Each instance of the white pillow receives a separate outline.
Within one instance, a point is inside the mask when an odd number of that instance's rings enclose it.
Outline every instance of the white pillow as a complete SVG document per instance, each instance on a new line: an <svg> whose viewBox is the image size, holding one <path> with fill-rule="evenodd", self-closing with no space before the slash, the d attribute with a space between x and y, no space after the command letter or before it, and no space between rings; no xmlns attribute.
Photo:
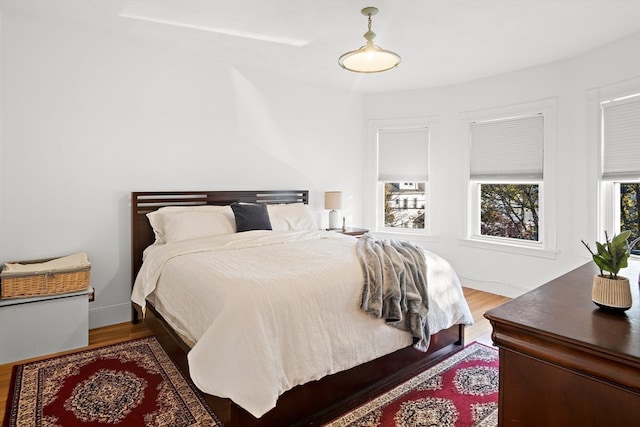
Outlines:
<svg viewBox="0 0 640 427"><path fill-rule="evenodd" d="M169 243L177 241L192 239L209 236L235 233L234 225L229 220L227 216L220 212L188 212L180 214L172 215L164 218L164 229L165 241Z"/></svg>
<svg viewBox="0 0 640 427"><path fill-rule="evenodd" d="M154 243L158 244L214 235L235 233L235 223L233 213L229 206L221 206L208 205L204 206L176 206L164 207L146 214L153 229L156 239Z"/></svg>
<svg viewBox="0 0 640 427"><path fill-rule="evenodd" d="M267 209L273 231L290 231L317 230L318 228L315 220L308 205L301 203L293 203L291 204L271 204L267 205Z"/></svg>

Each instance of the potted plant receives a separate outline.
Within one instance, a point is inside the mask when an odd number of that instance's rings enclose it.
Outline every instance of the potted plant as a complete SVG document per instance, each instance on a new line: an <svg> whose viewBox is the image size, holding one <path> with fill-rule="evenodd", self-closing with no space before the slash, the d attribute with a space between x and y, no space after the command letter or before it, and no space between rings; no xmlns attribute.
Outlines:
<svg viewBox="0 0 640 427"><path fill-rule="evenodd" d="M631 231L624 231L610 239L605 231L605 237L606 241L604 243L596 242L597 252L593 251L588 244L582 241L584 245L591 254L593 260L600 270L600 274L594 277L592 289L592 299L595 304L604 309L620 311L624 311L630 308L632 304L632 300L630 286L628 278L617 275L621 269L627 267L630 254L630 247L637 242L635 240L631 246L627 242L628 237L631 235Z"/></svg>

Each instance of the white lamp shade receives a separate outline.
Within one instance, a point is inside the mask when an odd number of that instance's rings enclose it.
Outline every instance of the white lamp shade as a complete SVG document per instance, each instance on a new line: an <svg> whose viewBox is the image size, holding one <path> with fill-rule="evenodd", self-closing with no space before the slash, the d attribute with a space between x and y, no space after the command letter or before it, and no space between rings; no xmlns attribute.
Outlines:
<svg viewBox="0 0 640 427"><path fill-rule="evenodd" d="M400 62L400 58L396 53L382 49L378 46L372 44L368 46L364 46L357 50L346 53L339 58L339 64L344 68L351 71L363 73L375 73L389 70L398 66Z"/></svg>
<svg viewBox="0 0 640 427"><path fill-rule="evenodd" d="M330 192L325 192L324 197L324 205L325 209L334 210L341 209L342 199L342 191L328 191Z"/></svg>

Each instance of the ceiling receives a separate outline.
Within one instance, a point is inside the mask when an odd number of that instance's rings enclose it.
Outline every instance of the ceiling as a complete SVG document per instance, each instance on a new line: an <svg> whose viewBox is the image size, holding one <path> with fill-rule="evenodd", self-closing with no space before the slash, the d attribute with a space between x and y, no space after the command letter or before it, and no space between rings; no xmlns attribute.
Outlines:
<svg viewBox="0 0 640 427"><path fill-rule="evenodd" d="M299 80L362 92L379 92L445 86L530 67L571 57L640 31L640 0L374 0L368 1L334 0L201 0L197 1L145 0L0 0L0 9L5 13L36 14L52 20L73 21L82 25L97 26L155 39L165 44L195 51L236 67L263 70ZM373 17L373 30L377 35L376 44L400 54L403 60L398 68L379 74L358 74L341 69L337 62L339 56L364 44L363 35L367 29L367 18L359 12L365 6L376 6L380 12Z"/></svg>

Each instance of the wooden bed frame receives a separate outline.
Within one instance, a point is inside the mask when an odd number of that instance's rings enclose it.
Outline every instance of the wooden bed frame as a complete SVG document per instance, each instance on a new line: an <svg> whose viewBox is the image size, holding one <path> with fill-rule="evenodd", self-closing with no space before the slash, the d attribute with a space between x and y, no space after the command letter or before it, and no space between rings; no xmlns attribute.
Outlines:
<svg viewBox="0 0 640 427"><path fill-rule="evenodd" d="M410 346L364 364L291 389L280 396L277 406L258 419L230 400L202 393L204 399L225 426L238 427L267 426L310 426L321 425L424 370L450 354L464 348L464 325L455 325L432 336L428 352L423 353ZM164 206L226 205L236 201L259 203L308 203L308 190L288 190L284 191L186 191L132 192L132 284L142 264L142 254L145 248L154 242L155 236L145 214ZM186 356L190 348L170 327L149 302L144 321L179 368L189 377L189 370ZM132 320L135 324L139 321L139 307L133 303Z"/></svg>

